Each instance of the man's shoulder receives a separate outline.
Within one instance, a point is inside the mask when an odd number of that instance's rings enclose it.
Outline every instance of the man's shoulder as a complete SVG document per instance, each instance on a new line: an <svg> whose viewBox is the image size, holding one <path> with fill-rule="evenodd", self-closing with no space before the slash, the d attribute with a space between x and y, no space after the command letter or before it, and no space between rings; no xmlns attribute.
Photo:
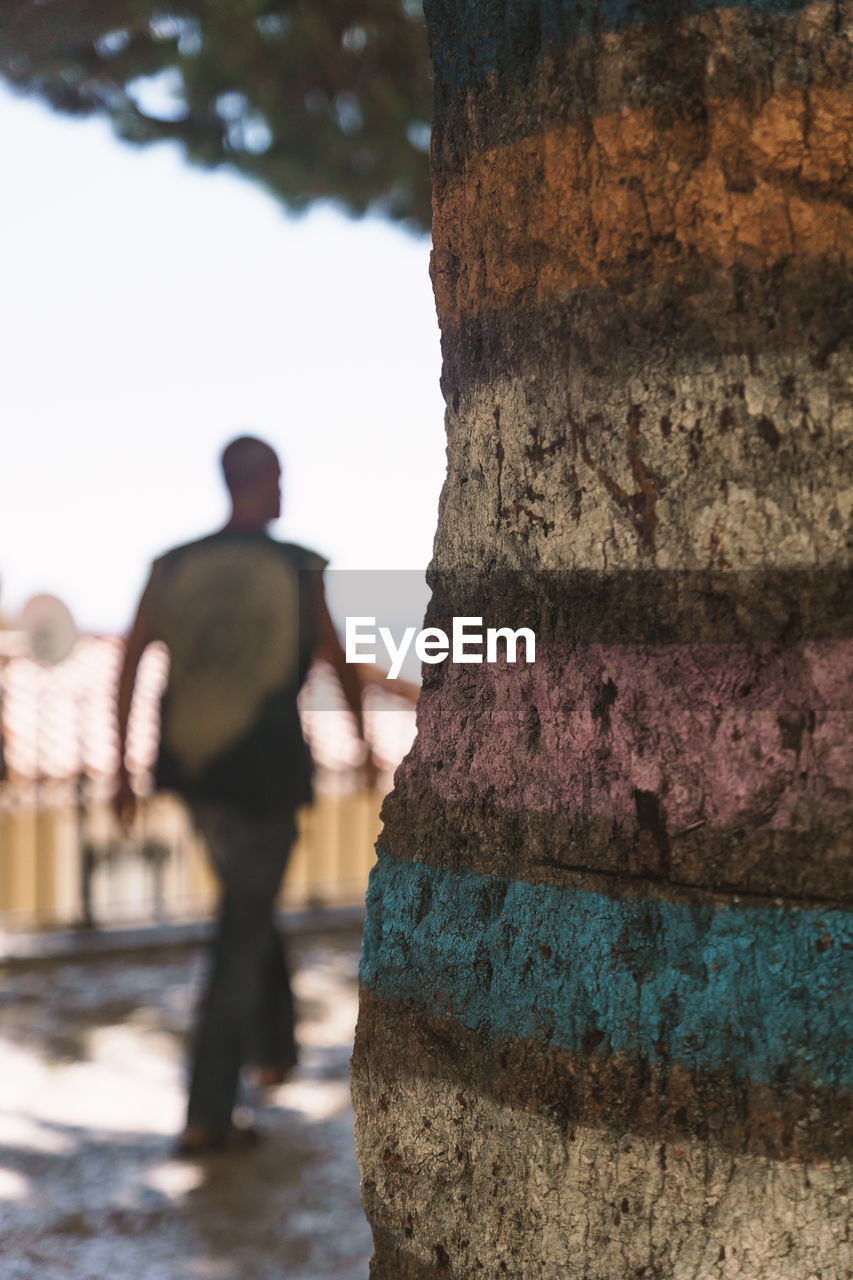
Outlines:
<svg viewBox="0 0 853 1280"><path fill-rule="evenodd" d="M296 570L323 572L329 561L319 553L298 543L274 539L265 534L245 534L224 530L220 530L169 548L153 560L152 569L157 571L168 570L195 554L229 544L246 548L255 547L267 553L272 552L287 560Z"/></svg>
<svg viewBox="0 0 853 1280"><path fill-rule="evenodd" d="M322 571L328 565L328 560L316 551L296 543L271 540L269 541L298 568L304 570Z"/></svg>
<svg viewBox="0 0 853 1280"><path fill-rule="evenodd" d="M184 556L215 542L219 535L216 532L168 548L155 557L152 563L153 567L162 567L174 563L184 557Z"/></svg>

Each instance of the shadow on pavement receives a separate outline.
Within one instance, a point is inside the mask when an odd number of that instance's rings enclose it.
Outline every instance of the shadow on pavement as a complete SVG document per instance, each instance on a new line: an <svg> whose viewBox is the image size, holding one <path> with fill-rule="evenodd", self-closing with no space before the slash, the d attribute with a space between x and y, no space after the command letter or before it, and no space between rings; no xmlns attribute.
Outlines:
<svg viewBox="0 0 853 1280"><path fill-rule="evenodd" d="M299 940L292 948L303 1062L290 1081L265 1100L248 1098L263 1140L247 1151L194 1161L174 1160L170 1149L183 1120L184 1046L202 970L200 952L58 964L8 975L0 1005L0 1074L5 1082L0 1110L0 1216L3 1222L0 1280L85 1280L122 1274L136 1280L281 1280L360 1280L366 1276L372 1241L359 1201L347 1072L356 1012L358 933Z"/></svg>

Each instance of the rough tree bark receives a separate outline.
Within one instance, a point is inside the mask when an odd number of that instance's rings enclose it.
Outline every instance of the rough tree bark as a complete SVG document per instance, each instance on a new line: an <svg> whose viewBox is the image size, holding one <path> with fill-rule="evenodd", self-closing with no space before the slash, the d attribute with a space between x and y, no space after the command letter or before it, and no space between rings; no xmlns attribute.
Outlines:
<svg viewBox="0 0 853 1280"><path fill-rule="evenodd" d="M853 1275L849 1198L853 1190L853 915L851 690L853 686L853 367L851 5L764 0L725 9L702 2L428 0L435 81L433 278L443 337L449 462L434 556L432 619L468 613L538 631L536 665L431 667L419 707L419 736L389 799L369 901L353 1079L364 1202L375 1233L374 1280L449 1277L843 1280Z"/></svg>

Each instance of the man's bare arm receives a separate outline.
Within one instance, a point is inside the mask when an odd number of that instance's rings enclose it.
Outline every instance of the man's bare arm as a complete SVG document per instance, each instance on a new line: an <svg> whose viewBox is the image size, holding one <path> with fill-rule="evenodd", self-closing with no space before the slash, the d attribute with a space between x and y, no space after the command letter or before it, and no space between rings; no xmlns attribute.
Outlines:
<svg viewBox="0 0 853 1280"><path fill-rule="evenodd" d="M315 620L315 641L312 657L330 662L335 671L348 706L354 717L359 738L364 743L367 752L365 765L368 783L372 786L378 772L378 766L364 732L362 701L362 685L357 668L346 662L346 657L328 610L324 592L321 586L317 602Z"/></svg>
<svg viewBox="0 0 853 1280"><path fill-rule="evenodd" d="M125 757L129 718L137 672L142 655L152 637L143 605L141 603L125 642L123 659L118 681L116 704L118 747L117 785L113 801L113 809L123 828L128 831L132 824L136 808L136 797L131 785Z"/></svg>

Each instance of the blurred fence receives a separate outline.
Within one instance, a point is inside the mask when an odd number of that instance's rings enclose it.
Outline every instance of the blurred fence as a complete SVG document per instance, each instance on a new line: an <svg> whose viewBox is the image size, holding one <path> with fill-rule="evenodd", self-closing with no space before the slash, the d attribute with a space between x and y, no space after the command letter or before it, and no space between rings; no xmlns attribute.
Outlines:
<svg viewBox="0 0 853 1280"><path fill-rule="evenodd" d="M201 845L182 805L170 797L156 797L144 802L132 838L120 838L105 804L88 805L59 787L7 786L0 788L0 927L7 929L118 925L192 919L208 914L216 901L215 885ZM313 806L300 811L299 834L281 896L281 906L292 909L357 903L363 898L379 827L380 794L358 792L334 796L321 796Z"/></svg>
<svg viewBox="0 0 853 1280"><path fill-rule="evenodd" d="M70 657L53 668L43 668L27 657L16 634L0 632L0 807L0 929L96 926L191 919L209 914L215 900L215 884L183 804L168 795L143 798L132 838L122 838L108 808L115 766L114 688L121 642L109 637L82 637ZM318 770L317 801L299 814L299 835L282 892L282 906L292 909L357 903L363 899L379 826L380 794L358 788L359 745L335 682L321 666L313 671L299 703L304 726ZM140 792L147 791L157 742L159 694L167 672L166 652L152 646L143 659L130 723L129 758ZM365 717L368 735L390 774L414 735L414 711L400 699L372 689L366 695Z"/></svg>

